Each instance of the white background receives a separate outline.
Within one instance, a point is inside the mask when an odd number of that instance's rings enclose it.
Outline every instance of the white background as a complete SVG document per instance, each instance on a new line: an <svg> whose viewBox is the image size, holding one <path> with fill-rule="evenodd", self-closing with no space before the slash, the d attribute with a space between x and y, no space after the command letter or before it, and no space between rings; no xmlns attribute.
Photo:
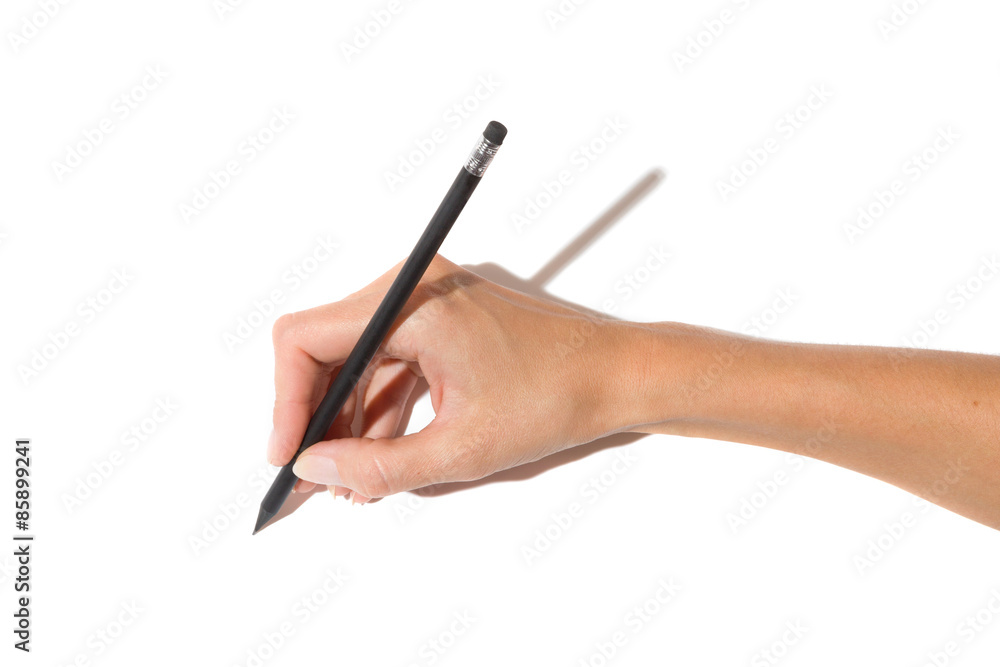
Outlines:
<svg viewBox="0 0 1000 667"><path fill-rule="evenodd" d="M404 1L387 26L349 58L344 49L389 2L247 2L222 14L213 2L68 2L47 19L35 1L11 0L4 5L0 54L0 274L3 330L1 497L10 499L15 437L33 439L33 653L28 657L12 649L12 548L2 548L4 664L391 665L532 664L879 665L994 664L1000 648L1000 578L1000 534L880 482L824 464L745 445L661 436L591 454L523 481L488 484L424 500L413 494L356 507L322 494L257 537L249 536L270 469L263 463L273 397L270 327L276 315L340 299L403 260L487 121L497 118L511 129L507 142L441 252L463 265L493 263L526 281L652 169L668 177L547 285L550 294L596 309L611 298L623 318L697 323L736 331L764 317L767 337L799 341L922 346L996 353L1000 284L969 282L1000 247L996 198L1000 59L996 2L925 3L887 34L890 1L836 3L591 1L555 22L552 2ZM897 178L906 191L852 243L845 229ZM725 201L718 187L771 137L779 148ZM446 139L395 189L385 179L439 127ZM526 226L513 221L562 169L573 181ZM181 215L230 159L242 168L197 216ZM276 108L295 118L249 161L240 144L266 127ZM958 138L914 181L905 169L948 127ZM621 451L635 461L596 498L584 485L608 471ZM592 161L579 158L610 120L625 127ZM760 505L754 517L734 530L730 519L746 499ZM308 263L320 236L339 245L327 261ZM913 336L940 308L948 319L931 337ZM159 398L180 406L162 424L149 421ZM672 254L665 268L645 272L651 246ZM287 271L307 264L316 269L301 286L284 280ZM251 314L275 289L285 298L265 317ZM788 481L766 500L757 492L780 470ZM247 318L258 324L238 346L225 341ZM661 578L681 588L665 605L655 601ZM422 398L408 427L415 431L433 415ZM584 510L566 530L554 523L574 502ZM338 568L349 579L331 595L321 585ZM785 313L768 312L781 289L795 296ZM600 650L618 631L626 641L608 661ZM275 653L265 641L285 625L293 631ZM118 294L102 292L122 269L131 279ZM0 534L14 533L11 502L4 501ZM646 280L637 292L615 291L627 274ZM122 604L142 609L119 635ZM123 443L124 432L150 430L135 450ZM86 144L104 118L112 125L95 148ZM117 449L121 457L105 479L95 473ZM67 173L58 167L73 151L88 154ZM959 310L956 287L981 287ZM112 296L95 317L80 303ZM539 530L557 536L534 559ZM804 120L789 134L782 118L797 111ZM653 597L645 622L630 614ZM823 86L830 99L802 107ZM321 601L306 615L301 598Z"/></svg>

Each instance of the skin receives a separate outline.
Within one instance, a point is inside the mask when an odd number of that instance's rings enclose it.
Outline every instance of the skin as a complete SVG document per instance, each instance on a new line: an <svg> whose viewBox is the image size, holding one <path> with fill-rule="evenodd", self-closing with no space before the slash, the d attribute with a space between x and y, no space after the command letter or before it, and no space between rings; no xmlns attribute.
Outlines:
<svg viewBox="0 0 1000 667"><path fill-rule="evenodd" d="M995 529L1000 529L1000 357L928 350L774 342L681 323L629 323L538 299L487 281L439 256L435 259L364 378L323 440L302 454L295 467L299 493L324 484L334 493L362 502L439 483L474 480L610 434L622 432L670 434L741 442L809 456L880 479ZM282 316L274 326L276 402L267 459L276 466L288 463L301 440L309 419L399 270L400 264L360 291L336 303ZM428 381L435 418L420 432L395 438L403 410L421 375ZM351 424L361 402L360 437L353 437Z"/></svg>

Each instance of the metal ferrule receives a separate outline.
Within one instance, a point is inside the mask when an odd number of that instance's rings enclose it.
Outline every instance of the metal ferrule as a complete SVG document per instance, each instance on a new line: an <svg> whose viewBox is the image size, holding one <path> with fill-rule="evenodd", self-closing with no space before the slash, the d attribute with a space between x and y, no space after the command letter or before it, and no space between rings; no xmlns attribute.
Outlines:
<svg viewBox="0 0 1000 667"><path fill-rule="evenodd" d="M470 154L465 164L465 169L472 175L478 177L482 177L500 148L500 146L489 141L483 136L481 136L479 142Z"/></svg>

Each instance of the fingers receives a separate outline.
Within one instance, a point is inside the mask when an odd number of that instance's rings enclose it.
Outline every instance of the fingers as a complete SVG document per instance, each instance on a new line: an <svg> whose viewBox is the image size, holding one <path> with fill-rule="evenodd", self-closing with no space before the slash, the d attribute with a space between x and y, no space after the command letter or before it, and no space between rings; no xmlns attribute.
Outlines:
<svg viewBox="0 0 1000 667"><path fill-rule="evenodd" d="M273 431L268 443L267 459L271 464L281 466L288 463L301 444L307 425L340 368L339 366L331 369L297 348L282 350L279 361L276 354L276 395L273 413ZM357 391L351 393L328 431L327 438L351 436L350 427L356 409Z"/></svg>
<svg viewBox="0 0 1000 667"><path fill-rule="evenodd" d="M284 465L290 460L300 445L309 421L328 388L334 371L347 357L367 323L366 317L368 297L360 297L301 312L284 315L276 321L272 334L275 352L275 402L273 414L274 432L268 446L268 461L274 465ZM353 405L350 398L345 408L353 416Z"/></svg>
<svg viewBox="0 0 1000 667"><path fill-rule="evenodd" d="M314 357L300 347L276 323L275 330L275 402L273 410L273 432L268 444L267 459L273 465L284 465L290 460L301 443L308 423L327 389L336 366Z"/></svg>
<svg viewBox="0 0 1000 667"><path fill-rule="evenodd" d="M363 395L361 435L373 439L390 438L395 434L404 410L418 379L411 369L407 362L386 357L378 360L369 382L364 389Z"/></svg>
<svg viewBox="0 0 1000 667"><path fill-rule="evenodd" d="M453 465L454 459L449 449L450 438L442 427L433 422L420 432L398 438L348 438L318 443L302 454L297 461L294 470L298 477L321 484L343 486L366 498L379 498L444 481L451 481L451 477L458 472Z"/></svg>
<svg viewBox="0 0 1000 667"><path fill-rule="evenodd" d="M293 493L310 493L315 489L321 486L312 482L304 481L306 480L298 480L293 488Z"/></svg>
<svg viewBox="0 0 1000 667"><path fill-rule="evenodd" d="M326 434L324 439L328 440L352 436L351 429L356 410L358 393L364 389L357 387L351 393ZM319 486L315 483L299 479L292 490L297 493L309 493ZM340 366L331 375L323 393L328 389L333 380L340 371Z"/></svg>
<svg viewBox="0 0 1000 667"><path fill-rule="evenodd" d="M286 465L300 445L309 421L324 395L337 368L349 355L399 269L401 263L362 290L339 302L280 317L274 325L275 379L274 432L268 444L268 460L275 465ZM406 400L413 388L414 372L397 367L400 362L394 362L397 368L388 370L370 395L374 397L365 408L367 424L362 434L375 442L390 437L394 432ZM420 303L439 295L437 291L427 288L422 302L419 298L404 310L400 320L383 343L381 352L414 368L418 362L423 327L419 325L405 326L407 320ZM337 420L347 429L327 434L330 441L349 437L357 396L355 391ZM425 275L425 280L444 280L460 269L443 258L437 257ZM358 497L371 497L360 489L343 484L358 493ZM301 491L314 489L303 481L296 488Z"/></svg>
<svg viewBox="0 0 1000 667"><path fill-rule="evenodd" d="M407 363L399 360L384 357L373 362L374 370L369 381L362 390L363 402L361 436L372 439L391 438L397 432L404 410L418 379ZM351 496L352 503L365 503L372 499L355 491ZM332 491L335 498L338 494L335 487Z"/></svg>
<svg viewBox="0 0 1000 667"><path fill-rule="evenodd" d="M328 387L331 371L347 358L380 301L381 294L372 292L316 308L283 316L276 321L273 331L275 354L275 380L274 435L268 447L268 460L275 465L283 465L289 461L300 444L308 422ZM390 335L383 345L383 351L393 356L411 361L417 361L416 350L401 337Z"/></svg>

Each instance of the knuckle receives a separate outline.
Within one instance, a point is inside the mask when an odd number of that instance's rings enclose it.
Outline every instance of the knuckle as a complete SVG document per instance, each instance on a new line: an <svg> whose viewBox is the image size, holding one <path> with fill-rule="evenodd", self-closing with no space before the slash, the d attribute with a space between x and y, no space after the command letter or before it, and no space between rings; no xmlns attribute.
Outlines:
<svg viewBox="0 0 1000 667"><path fill-rule="evenodd" d="M430 275L445 275L454 272L459 267L439 253L436 253L431 262L429 267Z"/></svg>
<svg viewBox="0 0 1000 667"><path fill-rule="evenodd" d="M396 475L392 460L381 451L374 451L359 463L358 475L361 488L355 489L360 493L370 498L379 498L391 495L397 491Z"/></svg>
<svg viewBox="0 0 1000 667"><path fill-rule="evenodd" d="M294 328L296 318L294 313L287 313L280 316L275 322L272 328L272 340L275 345L280 344Z"/></svg>

